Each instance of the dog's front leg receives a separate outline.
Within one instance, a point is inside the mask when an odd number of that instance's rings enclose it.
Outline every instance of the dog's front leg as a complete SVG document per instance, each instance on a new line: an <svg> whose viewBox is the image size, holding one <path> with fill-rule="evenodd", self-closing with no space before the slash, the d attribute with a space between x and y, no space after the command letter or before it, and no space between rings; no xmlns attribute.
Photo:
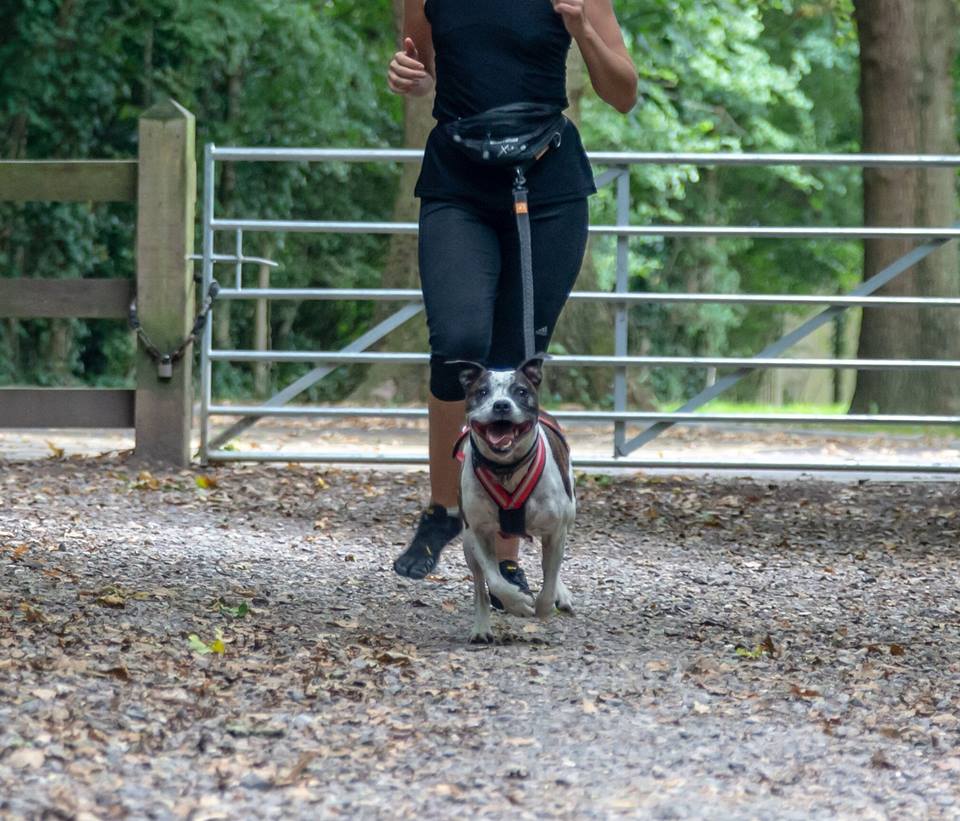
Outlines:
<svg viewBox="0 0 960 821"><path fill-rule="evenodd" d="M463 546L466 562L473 576L474 588L474 623L470 639L470 643L493 643L494 639L490 622L490 601L485 578L483 570L476 557L477 550L483 550L477 543L475 532L468 527L464 530L463 539Z"/></svg>
<svg viewBox="0 0 960 821"><path fill-rule="evenodd" d="M560 526L556 531L543 537L542 542L542 557L543 585L536 601L536 615L541 618L548 618L553 612L556 603L566 610L572 610L572 605L569 594L565 587L559 580L559 572L564 553L566 537L566 526Z"/></svg>

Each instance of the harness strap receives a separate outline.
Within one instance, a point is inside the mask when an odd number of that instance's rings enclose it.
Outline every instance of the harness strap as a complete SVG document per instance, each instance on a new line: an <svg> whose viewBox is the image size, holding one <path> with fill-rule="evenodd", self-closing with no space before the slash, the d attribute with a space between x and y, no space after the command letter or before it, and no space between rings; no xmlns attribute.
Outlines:
<svg viewBox="0 0 960 821"><path fill-rule="evenodd" d="M545 412L541 412L538 418L540 424L545 426L557 434L563 443L567 445L566 437L558 421L552 416Z"/></svg>
<svg viewBox="0 0 960 821"><path fill-rule="evenodd" d="M478 479L488 493L502 510L515 510L522 507L532 493L542 475L546 462L546 448L543 436L538 435L535 455L520 482L513 491L508 491L497 479L496 475L488 468L482 465L474 465L474 470Z"/></svg>
<svg viewBox="0 0 960 821"><path fill-rule="evenodd" d="M498 481L495 473L475 460L472 468L478 480L498 507L499 532L502 537L521 536L530 539L526 526L526 503L542 476L546 461L546 449L545 438L542 432L538 435L534 457L528 465L520 482L511 493Z"/></svg>
<svg viewBox="0 0 960 821"><path fill-rule="evenodd" d="M452 457L463 464L465 458L463 449L467 439L469 437L471 430L468 426L464 426L463 430L453 446Z"/></svg>
<svg viewBox="0 0 960 821"><path fill-rule="evenodd" d="M513 491L509 491L498 481L495 470L485 467L477 457L481 455L473 442L472 455L472 468L478 480L498 507L499 531L502 537L519 536L530 539L525 526L525 505L542 476L546 463L548 435L541 429L538 433L537 440L533 447L516 465L523 464L532 452L533 456L521 481ZM548 414L541 412L537 420L560 440L564 448L568 447L559 423ZM464 446L471 433L469 426L465 426L453 449L453 457L462 463L465 459ZM564 485L568 496L572 497L572 489L567 486L568 479L564 475ZM549 444L554 450L554 441Z"/></svg>

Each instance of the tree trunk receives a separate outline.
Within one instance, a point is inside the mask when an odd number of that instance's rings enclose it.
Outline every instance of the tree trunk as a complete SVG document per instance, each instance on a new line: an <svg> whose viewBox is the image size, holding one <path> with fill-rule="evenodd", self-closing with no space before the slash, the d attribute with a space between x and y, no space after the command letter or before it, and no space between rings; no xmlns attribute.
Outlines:
<svg viewBox="0 0 960 821"><path fill-rule="evenodd" d="M957 154L952 72L955 51L956 19L955 0L854 0L860 43L860 94L863 117L863 151L870 153ZM956 220L956 195L953 169L864 169L864 223L874 226L948 226ZM860 358L960 359L960 319L955 312L944 309L887 308L864 310L858 352ZM960 413L960 381L948 371L860 371L850 412L859 413ZM895 280L880 293L897 296L954 296L959 295L957 246L955 240ZM915 247L913 240L886 239L865 242L864 275L867 279Z"/></svg>
<svg viewBox="0 0 960 821"><path fill-rule="evenodd" d="M370 365L362 381L352 392L350 401L361 402L373 399L401 402L425 402L428 394L429 374L423 366ZM383 288L419 288L417 237L409 235L392 235L381 284ZM422 148L434 123L432 115L433 93L424 97L403 96L404 148ZM399 222L414 222L418 220L419 202L413 194L420 167L418 163L403 163L400 181L394 203L392 220ZM428 345L425 318L421 314L394 331L375 349L397 351L426 351ZM372 324L380 322L399 309L401 302L378 303ZM393 0L394 18L398 44L402 43L403 0Z"/></svg>
<svg viewBox="0 0 960 821"><path fill-rule="evenodd" d="M46 348L47 366L57 385L69 385L76 381L73 376L71 367L74 347L74 337L71 319L51 319L50 324L50 330Z"/></svg>

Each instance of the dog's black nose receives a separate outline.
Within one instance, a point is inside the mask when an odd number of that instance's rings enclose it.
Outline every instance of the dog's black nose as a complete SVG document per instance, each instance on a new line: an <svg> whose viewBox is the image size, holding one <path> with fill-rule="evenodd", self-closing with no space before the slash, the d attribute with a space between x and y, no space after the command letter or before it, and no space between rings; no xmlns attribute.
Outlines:
<svg viewBox="0 0 960 821"><path fill-rule="evenodd" d="M493 412L499 414L509 414L511 410L511 402L504 400L497 400L492 407Z"/></svg>

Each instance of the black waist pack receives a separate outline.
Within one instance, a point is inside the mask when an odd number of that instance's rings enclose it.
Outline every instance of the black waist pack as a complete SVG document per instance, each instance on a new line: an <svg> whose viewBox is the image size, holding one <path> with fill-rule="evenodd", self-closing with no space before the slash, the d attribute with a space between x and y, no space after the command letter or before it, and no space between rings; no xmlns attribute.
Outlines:
<svg viewBox="0 0 960 821"><path fill-rule="evenodd" d="M551 147L559 147L567 118L554 106L532 103L513 103L493 108L469 117L458 119L444 125L445 132L457 146L473 160L496 165L529 165L538 159Z"/></svg>

